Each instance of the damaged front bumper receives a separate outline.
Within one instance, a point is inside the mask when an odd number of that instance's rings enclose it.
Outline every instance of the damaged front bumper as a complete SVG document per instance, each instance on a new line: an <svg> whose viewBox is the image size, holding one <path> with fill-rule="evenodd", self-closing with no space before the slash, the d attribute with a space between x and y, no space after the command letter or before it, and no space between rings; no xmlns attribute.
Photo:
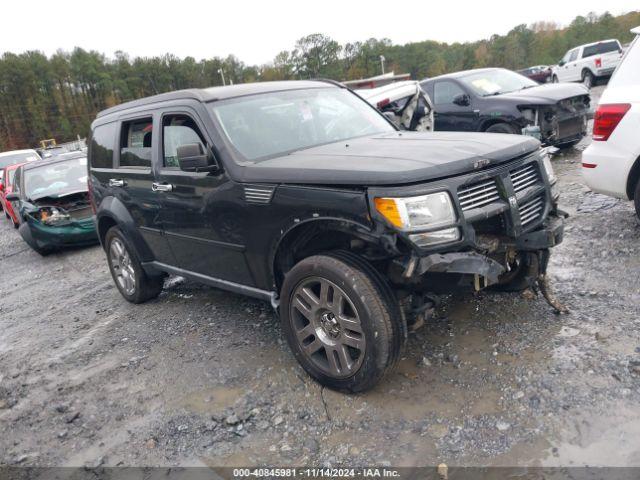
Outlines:
<svg viewBox="0 0 640 480"><path fill-rule="evenodd" d="M29 228L33 239L40 248L56 248L74 245L80 246L94 244L98 242L97 234L93 218L72 221L64 225L56 226L45 225L35 220L28 221Z"/></svg>
<svg viewBox="0 0 640 480"><path fill-rule="evenodd" d="M593 117L593 110L590 105L589 94L563 99L554 105L520 107L523 112L523 122L521 126L521 133L536 138L546 145L551 146L561 146L574 143L582 139L587 133L588 120Z"/></svg>
<svg viewBox="0 0 640 480"><path fill-rule="evenodd" d="M437 274L457 274L461 276L472 276L470 283L477 290L500 282L502 276L509 271L509 259L526 252L546 252L563 241L564 222L562 216L550 215L539 229L521 235L515 238L501 237L492 238L490 250L474 250L455 252L436 253L421 257L414 256L406 263L402 276L406 279L422 279ZM546 260L541 266L540 273L545 274Z"/></svg>

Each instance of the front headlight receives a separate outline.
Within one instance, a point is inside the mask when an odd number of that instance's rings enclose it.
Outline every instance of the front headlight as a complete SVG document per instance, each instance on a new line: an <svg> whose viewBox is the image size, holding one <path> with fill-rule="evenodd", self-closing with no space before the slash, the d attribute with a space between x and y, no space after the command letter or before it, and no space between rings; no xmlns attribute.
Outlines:
<svg viewBox="0 0 640 480"><path fill-rule="evenodd" d="M545 171L551 185L555 184L557 180L549 155L545 155L543 158L543 163Z"/></svg>
<svg viewBox="0 0 640 480"><path fill-rule="evenodd" d="M557 182L557 177L555 174L551 161L550 157L547 153L543 158L543 163L546 174L551 186L551 195L554 201L558 200L560 195L559 188Z"/></svg>
<svg viewBox="0 0 640 480"><path fill-rule="evenodd" d="M39 213L40 221L45 224L50 226L54 226L59 224L68 222L70 218L69 214L57 208L53 207L43 207Z"/></svg>
<svg viewBox="0 0 640 480"><path fill-rule="evenodd" d="M398 198L375 198L374 202L377 211L394 226L403 231L413 231L441 226L451 226L456 220L456 215L453 203L450 196L446 191L414 197Z"/></svg>

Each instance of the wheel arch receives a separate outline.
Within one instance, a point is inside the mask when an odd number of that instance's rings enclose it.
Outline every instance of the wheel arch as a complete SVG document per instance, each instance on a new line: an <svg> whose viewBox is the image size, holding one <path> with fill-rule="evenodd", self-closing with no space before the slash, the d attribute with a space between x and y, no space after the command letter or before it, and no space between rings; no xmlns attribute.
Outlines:
<svg viewBox="0 0 640 480"><path fill-rule="evenodd" d="M596 75L591 71L590 67L586 66L582 68L581 74L581 78L584 79L586 73L589 73L595 80Z"/></svg>
<svg viewBox="0 0 640 480"><path fill-rule="evenodd" d="M635 189L637 184L640 180L640 156L635 161L631 168L627 179L627 183L626 190L627 196L630 200L634 200L635 193Z"/></svg>
<svg viewBox="0 0 640 480"><path fill-rule="evenodd" d="M504 124L508 125L516 130L516 132L520 130L514 122L510 121L506 118L491 118L484 121L481 125L480 132L486 132L487 129L494 125L500 124Z"/></svg>
<svg viewBox="0 0 640 480"><path fill-rule="evenodd" d="M123 203L115 197L107 197L101 203L96 214L96 224L98 236L101 245L105 248L104 241L106 234L110 228L117 225L127 237L132 245L135 249L139 259L143 262L154 260L151 250L137 228L133 218Z"/></svg>
<svg viewBox="0 0 640 480"><path fill-rule="evenodd" d="M270 258L271 272L275 286L278 292L282 285L286 273L299 261L306 257L324 252L338 249L347 250L372 248L384 251L383 243L380 235L371 230L369 226L350 220L327 217L306 220L298 223L286 230L275 245Z"/></svg>

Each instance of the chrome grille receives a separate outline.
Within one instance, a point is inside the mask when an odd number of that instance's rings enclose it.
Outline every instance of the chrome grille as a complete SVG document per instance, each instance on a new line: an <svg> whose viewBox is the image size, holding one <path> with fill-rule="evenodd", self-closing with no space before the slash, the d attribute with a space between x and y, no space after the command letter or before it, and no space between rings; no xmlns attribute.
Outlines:
<svg viewBox="0 0 640 480"><path fill-rule="evenodd" d="M263 204L268 204L270 203L276 188L275 186L267 185L245 185L244 190L244 194L246 202L250 203Z"/></svg>
<svg viewBox="0 0 640 480"><path fill-rule="evenodd" d="M543 212L545 203L544 201L544 197L539 196L519 206L519 212L521 224L524 226L540 218Z"/></svg>
<svg viewBox="0 0 640 480"><path fill-rule="evenodd" d="M529 163L510 172L510 176L515 192L517 193L539 182L540 178L535 163Z"/></svg>
<svg viewBox="0 0 640 480"><path fill-rule="evenodd" d="M500 199L496 182L494 179L489 180L485 180L481 182L458 188L458 197L462 210L466 211L482 207Z"/></svg>

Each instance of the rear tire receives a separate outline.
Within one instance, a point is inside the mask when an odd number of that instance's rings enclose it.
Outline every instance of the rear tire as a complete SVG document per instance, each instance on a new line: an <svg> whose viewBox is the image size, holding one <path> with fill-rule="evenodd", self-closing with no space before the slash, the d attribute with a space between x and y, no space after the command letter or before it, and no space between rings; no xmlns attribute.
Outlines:
<svg viewBox="0 0 640 480"><path fill-rule="evenodd" d="M126 300L135 304L142 303L158 296L162 290L164 283L163 276L149 276L144 270L134 249L118 227L114 226L107 231L104 244L110 271L117 288Z"/></svg>
<svg viewBox="0 0 640 480"><path fill-rule="evenodd" d="M637 216L639 223L640 221L640 180L638 180L638 181L635 188L634 197L634 204L636 212L636 216Z"/></svg>
<svg viewBox="0 0 640 480"><path fill-rule="evenodd" d="M582 83L589 89L591 89L593 85L594 86L595 82L595 78L593 74L588 70L584 70L582 76Z"/></svg>
<svg viewBox="0 0 640 480"><path fill-rule="evenodd" d="M515 134L519 133L515 129L515 128L510 125L506 123L502 122L503 123L497 123L490 126L484 132L491 133Z"/></svg>
<svg viewBox="0 0 640 480"><path fill-rule="evenodd" d="M370 264L348 252L337 252L309 257L299 262L287 273L281 291L281 320L284 333L295 357L308 374L322 385L339 391L354 393L370 389L391 369L399 358L406 335L406 327L397 301L381 275L376 273Z"/></svg>

